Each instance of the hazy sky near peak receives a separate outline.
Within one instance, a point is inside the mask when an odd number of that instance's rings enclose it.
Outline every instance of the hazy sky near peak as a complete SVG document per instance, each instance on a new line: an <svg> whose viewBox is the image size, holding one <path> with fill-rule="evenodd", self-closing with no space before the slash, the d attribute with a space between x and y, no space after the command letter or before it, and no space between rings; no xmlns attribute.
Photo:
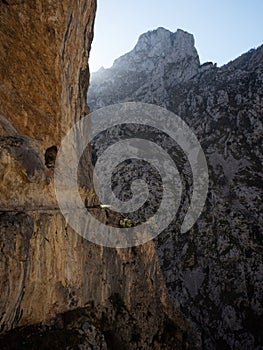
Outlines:
<svg viewBox="0 0 263 350"><path fill-rule="evenodd" d="M92 73L102 66L106 68L110 67L115 59L133 49L140 35L147 31L162 27L174 32L179 28L193 34L195 38L195 45L198 51L201 62L211 61L215 62L220 66L237 57L244 52L263 44L263 0L182 0L98 0L98 6L95 24L95 30L90 59L90 69Z"/></svg>

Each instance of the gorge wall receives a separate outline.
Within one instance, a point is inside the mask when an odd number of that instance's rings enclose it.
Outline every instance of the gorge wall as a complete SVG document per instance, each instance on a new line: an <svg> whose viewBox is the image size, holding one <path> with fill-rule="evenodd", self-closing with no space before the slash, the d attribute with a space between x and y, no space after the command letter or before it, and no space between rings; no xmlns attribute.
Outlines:
<svg viewBox="0 0 263 350"><path fill-rule="evenodd" d="M98 342L89 336L86 345L92 344L101 348L114 348L117 343L120 348L171 349L175 345L179 348L188 347L190 326L180 315L169 299L160 269L154 241L136 248L126 250L105 248L87 242L69 227L58 209L54 193L53 170L55 155L45 159L45 151L54 145L58 148L63 137L73 124L87 113L86 96L89 79L88 58L93 35L93 27L96 8L96 0L71 1L19 0L2 0L0 4L0 189L1 196L0 203L0 332L6 336L0 338L1 349L23 348L25 339L21 336L19 346L12 343L16 333L6 333L17 327L44 323L50 326L59 323L59 330L69 323L63 317L57 322L58 314L83 307L83 312L69 315L73 323L75 317L87 332L96 327L102 332L101 337L107 341ZM96 200L87 182L88 199L91 204ZM88 157L85 164L89 177L91 169ZM55 348L56 336L48 348ZM58 344L57 349L66 348L68 344ZM95 326L85 326L87 320Z"/></svg>

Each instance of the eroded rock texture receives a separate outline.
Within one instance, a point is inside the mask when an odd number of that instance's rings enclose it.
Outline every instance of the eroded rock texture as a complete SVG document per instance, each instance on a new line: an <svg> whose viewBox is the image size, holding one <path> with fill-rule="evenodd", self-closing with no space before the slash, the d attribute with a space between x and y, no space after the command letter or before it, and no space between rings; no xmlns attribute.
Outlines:
<svg viewBox="0 0 263 350"><path fill-rule="evenodd" d="M65 329L79 333L86 321L95 326L109 339L109 343L117 342L121 348L136 348L140 346L144 349L172 349L174 344L181 348L182 344L190 341L190 328L172 305L167 295L156 255L155 246L151 243L145 245L141 248L124 250L120 249L103 248L80 239L74 231L67 227L60 213L47 212L39 214L2 214L1 219L2 251L1 255L3 269L1 291L2 325L4 330L20 325L28 325L42 321L46 322L50 328L40 328L40 334L46 330L62 332L61 339ZM54 316L63 311L75 309L81 306L85 308L72 312L66 320L57 320ZM23 339L26 329L20 338L21 343Z"/></svg>
<svg viewBox="0 0 263 350"><path fill-rule="evenodd" d="M86 111L85 99L88 83L88 57L93 34L93 25L95 9L94 1L86 1L70 3L66 2L61 3L55 2L29 1L15 2L2 0L0 10L1 22L0 26L1 40L0 74L1 78L0 95L0 106L1 164L3 176L1 206L26 205L53 205L55 201L47 185L50 175L46 170L43 155L48 147L59 145L61 139L69 129Z"/></svg>
<svg viewBox="0 0 263 350"><path fill-rule="evenodd" d="M43 348L61 349L76 345L80 348L139 349L169 349L186 347L190 343L189 326L181 317L168 297L159 267L155 246L153 242L138 248L122 250L99 247L84 240L68 226L57 207L53 185L53 169L55 153L63 137L73 123L80 119L87 111L85 99L89 80L88 63L89 50L91 45L96 4L94 0L72 1L50 1L42 0L16 1L6 0L0 2L0 179L0 273L1 277L0 292L0 331L4 333L19 326L39 325L14 331L0 339L0 347L4 349ZM86 188L89 188L90 161L84 157L83 161L86 167ZM71 312L69 319L65 316L56 317L60 313L77 308L81 311ZM88 202L92 204L96 199L89 191Z"/></svg>
<svg viewBox="0 0 263 350"><path fill-rule="evenodd" d="M116 60L112 68L99 70L91 79L91 87L88 94L88 102L92 110L118 102L137 101L158 104L174 112L184 119L195 133L200 141L207 158L210 181L208 196L203 214L192 229L184 234L180 234L180 223L185 214L184 205L173 224L158 237L158 247L159 257L169 290L180 305L186 316L194 322L201 337L203 349L261 349L263 341L262 334L262 302L263 298L262 279L263 264L262 259L262 155L263 75L263 46L252 50L219 69L211 61L200 66L192 36L180 30L173 34L160 28L141 36L134 50ZM151 132L151 140L159 144L172 155L176 150L176 143L167 140L167 136ZM185 179L192 172L183 165L185 159L178 152L174 159ZM127 132L128 137L149 134L149 130L131 126ZM132 181L132 177L136 178L140 171L133 168L132 174L128 172L126 182ZM116 130L108 138L117 140L123 137L124 131L118 134ZM124 166L117 180L122 184L125 172ZM94 148L94 160L98 154L95 143ZM157 184L156 177L151 182Z"/></svg>
<svg viewBox="0 0 263 350"><path fill-rule="evenodd" d="M94 1L69 2L17 1L1 1L1 23L0 27L1 37L1 85L0 94L1 108L0 112L5 117L15 126L18 132L32 137L49 145L58 142L74 121L78 120L85 110L85 102L84 98L88 84L88 56L93 34L93 24L95 8Z"/></svg>

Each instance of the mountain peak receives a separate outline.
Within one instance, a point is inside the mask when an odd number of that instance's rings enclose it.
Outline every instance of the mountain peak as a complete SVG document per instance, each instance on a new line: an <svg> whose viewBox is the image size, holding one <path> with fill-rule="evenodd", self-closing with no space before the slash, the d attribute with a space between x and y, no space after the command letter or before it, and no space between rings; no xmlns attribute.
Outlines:
<svg viewBox="0 0 263 350"><path fill-rule="evenodd" d="M183 30L179 29L174 33L164 28L160 27L156 29L146 32L139 37L138 41L133 50L115 60L112 68L120 70L139 71L152 71L158 64L174 64L190 58L194 65L195 66L200 66L199 57L194 45L195 44L193 35ZM164 60L163 63L159 60Z"/></svg>
<svg viewBox="0 0 263 350"><path fill-rule="evenodd" d="M135 47L135 49L139 46L146 42L153 45L157 43L156 42L160 41L164 42L165 40L169 40L171 44L175 44L176 42L183 41L188 41L193 47L194 45L194 39L193 35L181 29L177 29L177 31L176 32L172 32L162 27L158 27L157 29L151 30L147 32L142 34L139 38L137 43Z"/></svg>
<svg viewBox="0 0 263 350"><path fill-rule="evenodd" d="M188 80L196 74L199 70L200 64L199 57L194 45L194 36L183 30L179 29L174 33L164 28L160 27L156 29L146 32L139 37L138 41L133 50L115 60L111 68L104 70L100 70L92 75L91 80L91 84L88 95L89 99L100 94L97 90L97 86L101 90L101 82L103 82L104 100L106 95L109 97L109 102L112 98L112 94L118 94L120 99L127 95L131 99L144 88L141 86L147 82L151 82L150 85L153 90L159 91L160 95L165 95L163 82L169 85L176 85L181 82ZM123 87L123 81L126 81L125 85L127 88L127 92ZM111 91L113 86L116 91Z"/></svg>
<svg viewBox="0 0 263 350"><path fill-rule="evenodd" d="M190 55L196 54L196 49L195 51L194 44L195 44L193 35L183 30L179 29L174 33L162 27L147 32L141 35L134 49L135 52L148 52L148 55L152 53L156 55L169 52L173 50L178 50L176 51L182 50L186 53Z"/></svg>
<svg viewBox="0 0 263 350"><path fill-rule="evenodd" d="M155 44L159 42L163 42L170 39L172 33L168 30L164 28L160 27L154 30L151 30L141 35L140 36L136 45L134 49L135 51L139 51L147 49L149 46L151 47L155 45Z"/></svg>

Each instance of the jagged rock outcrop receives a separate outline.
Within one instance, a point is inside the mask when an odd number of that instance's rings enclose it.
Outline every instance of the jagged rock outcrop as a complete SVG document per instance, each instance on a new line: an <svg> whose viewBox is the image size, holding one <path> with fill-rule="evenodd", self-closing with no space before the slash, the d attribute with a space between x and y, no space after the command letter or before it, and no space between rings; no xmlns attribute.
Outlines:
<svg viewBox="0 0 263 350"><path fill-rule="evenodd" d="M102 68L97 72L92 75L92 82L88 94L88 100L93 109L95 109L121 101L130 101L139 100L143 94L145 100L153 102L160 101L167 99L165 87L167 85L181 82L187 80L197 73L199 66L199 58L196 50L194 46L194 39L192 35L179 29L176 33L172 33L163 28L158 28L157 30L141 35L134 50L121 57L116 60L111 68L106 70ZM150 91L154 91L154 94L149 94L149 86L151 87Z"/></svg>
<svg viewBox="0 0 263 350"><path fill-rule="evenodd" d="M204 211L194 227L184 235L180 233L180 226L177 221L158 237L158 247L159 257L169 290L184 312L196 325L202 340L202 349L261 349L263 343L261 326L262 320L262 271L263 267L262 250L262 154L263 76L263 46L252 50L221 68L210 62L200 65L195 49L192 36L181 31L173 34L161 29L142 35L134 50L118 59L110 69L101 70L93 75L88 96L88 102L92 110L111 104L128 101L138 101L158 104L174 112L186 121L197 136L207 157L210 180L209 192ZM128 134L146 135L148 129L130 128ZM175 147L162 135L162 147L170 151ZM179 163L183 161L180 154L175 159L182 168L182 174L188 173ZM176 47L170 44L169 38L175 38ZM176 219L180 222L183 216L183 210ZM118 181L122 182L124 168ZM156 134L152 141L160 141ZM113 138L118 139L115 132ZM140 56L141 49L144 56Z"/></svg>
<svg viewBox="0 0 263 350"><path fill-rule="evenodd" d="M0 213L0 331L3 335L0 339L0 347L9 349L38 348L66 349L70 346L78 346L83 349L91 347L95 348L124 349L161 349L186 348L190 342L193 348L194 341L191 337L191 327L179 313L169 298L159 266L155 245L151 242L141 247L123 250L100 247L86 241L70 228L58 209L54 193L53 174L54 157L63 137L70 127L87 112L86 95L89 80L88 65L89 50L91 45L96 4L96 0L71 1L17 1L5 0L0 2L0 161L0 190L1 194ZM83 162L87 175L84 183L88 202L92 204L96 199L88 182L91 170L88 153ZM69 320L64 312L73 310Z"/></svg>

